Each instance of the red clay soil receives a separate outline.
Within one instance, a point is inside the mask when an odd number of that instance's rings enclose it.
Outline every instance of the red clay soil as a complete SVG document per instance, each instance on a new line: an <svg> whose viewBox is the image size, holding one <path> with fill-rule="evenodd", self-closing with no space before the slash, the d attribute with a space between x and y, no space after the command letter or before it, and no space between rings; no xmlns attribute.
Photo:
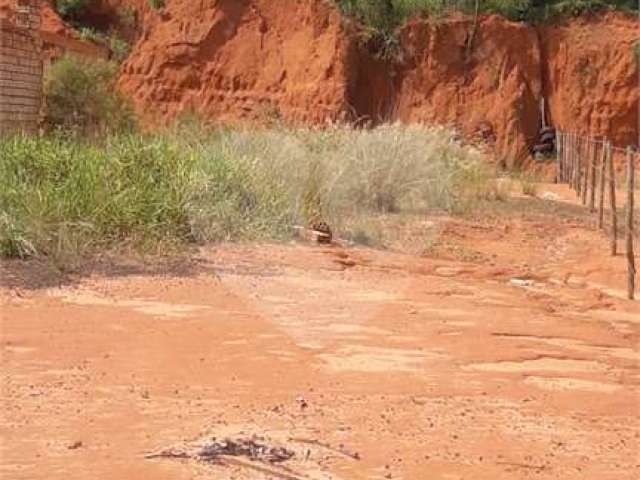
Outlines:
<svg viewBox="0 0 640 480"><path fill-rule="evenodd" d="M498 151L514 156L530 145L540 128L538 100L542 91L540 54L535 30L523 24L510 22L500 17L492 16L480 20L470 48L470 33L473 29L473 19L461 18L440 22L413 21L402 30L401 40L403 64L398 69L398 83L396 101L396 117L405 122L453 124L461 128L465 134L476 137L491 143L496 142Z"/></svg>
<svg viewBox="0 0 640 480"><path fill-rule="evenodd" d="M631 44L640 37L635 18L618 14L583 18L538 28L492 16L481 18L470 49L466 46L473 30L473 19L458 17L442 21L416 20L402 28L399 61L378 61L359 45L357 29L325 1L309 0L284 7L278 2L263 0L224 0L209 4L184 0L174 0L154 20L124 66L120 87L133 98L139 112L152 124L161 124L185 111L197 111L205 117L222 121L268 120L279 119L317 123L339 119L401 120L407 122L449 123L493 146L510 161L532 143L541 124L539 102L543 95L550 105L550 119L560 126L612 138L619 146L636 142L638 137L637 109L639 90Z"/></svg>
<svg viewBox="0 0 640 480"><path fill-rule="evenodd" d="M585 209L550 200L514 199L504 206L515 211L474 221L432 219L440 234L427 258L361 248L267 245L206 247L195 257L164 266L146 266L121 260L61 278L36 264L3 261L0 289L0 356L0 477L9 480L287 479L300 480L452 479L631 480L639 479L640 305L624 299L625 259L606 256L608 240L585 221ZM281 466L231 457L218 464L153 456L163 450L189 454L213 438L247 439L257 435L260 442L292 451L296 455ZM541 196L573 196L562 186L540 187Z"/></svg>
<svg viewBox="0 0 640 480"><path fill-rule="evenodd" d="M360 45L358 30L327 1L220 0L216 2L171 0L164 9L154 10L147 0L100 0L92 3L85 20L103 30L115 28L136 44L122 71L120 84L148 126L160 126L183 113L196 112L209 119L224 122L268 122L280 120L318 124L338 120L400 121L453 124L465 134L495 147L500 159L508 163L520 160L534 140L541 123L539 104L541 96L547 100L549 120L556 126L586 134L609 137L619 146L638 143L640 90L637 63L633 55L633 45L640 37L636 18L620 14L589 16L535 27L493 16L480 19L474 36L474 19L458 16L443 20L413 20L400 31L400 49L394 61L379 61ZM73 34L45 1L43 30ZM120 14L126 7L134 13L134 25L124 25ZM0 0L0 11L6 13L13 0Z"/></svg>
<svg viewBox="0 0 640 480"><path fill-rule="evenodd" d="M178 0L168 3L161 22L157 23L138 44L124 66L120 87L132 97L140 113L151 123L160 123L183 112L196 111L208 117L223 121L262 120L279 117L292 121L321 122L326 119L336 119L347 111L348 72L352 63L349 54L351 44L337 11L320 1L290 2L285 10L281 3L269 0L202 2Z"/></svg>
<svg viewBox="0 0 640 480"><path fill-rule="evenodd" d="M545 71L545 89L550 107L552 120L556 125L585 135L606 136L618 146L638 145L639 139L640 80L639 71L640 60L635 59L633 53L634 44L640 40L640 27L637 19L622 15L609 14L605 16L588 16L552 26L540 28Z"/></svg>

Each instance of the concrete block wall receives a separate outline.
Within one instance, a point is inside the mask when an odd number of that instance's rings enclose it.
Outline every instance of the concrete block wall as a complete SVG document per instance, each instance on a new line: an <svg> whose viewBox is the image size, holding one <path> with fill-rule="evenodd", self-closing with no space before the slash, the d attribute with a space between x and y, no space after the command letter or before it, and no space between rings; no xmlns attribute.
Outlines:
<svg viewBox="0 0 640 480"><path fill-rule="evenodd" d="M40 118L42 99L43 67L42 58L42 44L39 33L40 28L39 13L39 8L32 10L30 6L37 3L18 2L19 9L22 3L22 11L18 10L15 22L0 18L0 132L15 131L25 131L32 132L37 130Z"/></svg>

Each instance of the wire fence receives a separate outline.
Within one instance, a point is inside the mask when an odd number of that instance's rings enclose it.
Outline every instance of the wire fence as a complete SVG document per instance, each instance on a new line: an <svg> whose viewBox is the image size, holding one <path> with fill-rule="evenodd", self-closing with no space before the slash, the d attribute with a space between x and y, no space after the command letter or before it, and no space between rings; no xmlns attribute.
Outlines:
<svg viewBox="0 0 640 480"><path fill-rule="evenodd" d="M629 147L625 149L613 146L609 140L589 137L570 132L556 131L556 183L566 183L575 191L582 204L597 216L597 228L610 233L610 254L615 257L618 253L619 240L624 238L628 275L628 299L635 299L635 284L636 270L634 248L634 240L636 236L635 218L635 196L640 184L638 177L640 158L640 153ZM619 219L618 198L622 194L625 198L623 219Z"/></svg>

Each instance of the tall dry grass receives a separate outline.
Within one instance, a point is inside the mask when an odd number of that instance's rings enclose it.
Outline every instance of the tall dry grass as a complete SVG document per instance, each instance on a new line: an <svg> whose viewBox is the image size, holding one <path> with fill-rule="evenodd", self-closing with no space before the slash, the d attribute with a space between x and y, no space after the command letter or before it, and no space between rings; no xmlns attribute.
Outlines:
<svg viewBox="0 0 640 480"><path fill-rule="evenodd" d="M322 130L302 129L272 129L260 131L177 129L159 136L121 135L110 137L98 144L60 136L37 138L19 136L0 139L0 173L5 187L0 193L0 254L7 256L45 255L60 258L131 244L142 249L207 242L290 238L294 226L322 216L341 236L356 239L363 236L363 226L377 215L419 214L433 209L458 213L475 208L479 200L498 197L492 173L480 152L455 141L453 133L441 128L389 125L370 130L336 127ZM385 232L368 232L368 238L381 239Z"/></svg>

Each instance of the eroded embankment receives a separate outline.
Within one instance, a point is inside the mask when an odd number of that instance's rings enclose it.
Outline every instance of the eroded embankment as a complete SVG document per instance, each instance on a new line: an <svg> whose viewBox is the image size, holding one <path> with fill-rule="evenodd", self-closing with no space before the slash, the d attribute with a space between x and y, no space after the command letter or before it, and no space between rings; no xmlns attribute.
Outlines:
<svg viewBox="0 0 640 480"><path fill-rule="evenodd" d="M640 91L634 45L640 36L636 18L618 13L593 15L536 26L512 22L497 16L481 17L477 23L470 17L456 16L443 20L414 19L400 30L397 56L392 60L379 60L362 46L358 27L343 17L328 1L316 0L293 2L266 0L220 0L213 2L173 0L162 9L152 9L146 0L98 0L86 14L86 20L104 30L112 25L136 44L123 67L119 87L130 96L147 126L161 125L185 112L197 112L206 118L223 122L270 122L276 120L317 124L337 120L358 120L446 123L455 125L467 135L490 143L509 161L519 157L533 141L541 125L540 99L546 99L548 120L561 128L610 138L618 145L637 144ZM61 28L47 8L44 28Z"/></svg>
<svg viewBox="0 0 640 480"><path fill-rule="evenodd" d="M638 136L638 110L639 92L633 46L639 35L635 19L619 14L592 16L536 27L491 16L481 18L475 28L473 18L456 17L443 21L414 20L401 29L399 55L392 61L377 60L360 46L356 27L343 19L335 9L321 1L298 2L285 10L280 3L263 0L223 0L208 5L182 0L171 2L160 20L143 35L123 69L120 87L132 96L140 112L152 123L192 110L221 121L267 121L277 119L315 123L339 119L399 120L406 122L450 123L459 127L465 134L482 138L512 158L533 140L540 125L540 98L547 99L549 119L558 126L610 137L617 144L635 143Z"/></svg>

